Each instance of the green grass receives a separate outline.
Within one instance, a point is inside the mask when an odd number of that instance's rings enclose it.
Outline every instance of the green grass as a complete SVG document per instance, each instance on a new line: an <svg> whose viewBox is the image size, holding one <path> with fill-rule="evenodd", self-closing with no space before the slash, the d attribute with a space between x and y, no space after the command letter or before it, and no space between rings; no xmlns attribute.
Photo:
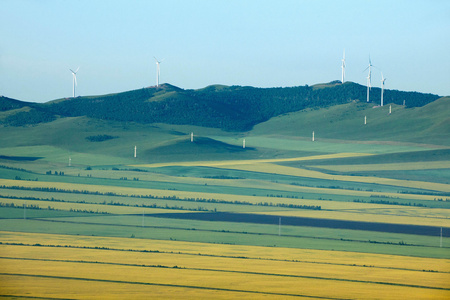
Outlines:
<svg viewBox="0 0 450 300"><path fill-rule="evenodd" d="M86 217L92 214L77 212L50 210L46 209L49 207L43 207L40 209L20 208L0 207L0 219L24 219L25 222L27 218L28 219L41 218L46 218L53 217L51 218L72 217ZM29 201L28 205L32 204L32 201ZM49 206L53 205L49 203Z"/></svg>
<svg viewBox="0 0 450 300"><path fill-rule="evenodd" d="M389 116L389 105L382 107L373 108L373 104L354 102L322 109L314 110L309 109L280 116L263 123L256 125L251 134L257 136L269 136L273 134L281 136L299 137L311 139L312 131L315 131L316 141L327 139L356 142L363 141L390 141L393 146L401 142L409 142L449 146L448 133L450 129L450 122L448 118L448 98L442 98L423 107L406 109L402 106L392 105L392 114ZM364 116L367 116L367 125L364 125Z"/></svg>
<svg viewBox="0 0 450 300"><path fill-rule="evenodd" d="M356 172L352 172L352 174L360 176L370 176L388 178L404 180L411 180L431 182L450 184L450 169L436 169L434 170L411 170L389 171L378 171Z"/></svg>

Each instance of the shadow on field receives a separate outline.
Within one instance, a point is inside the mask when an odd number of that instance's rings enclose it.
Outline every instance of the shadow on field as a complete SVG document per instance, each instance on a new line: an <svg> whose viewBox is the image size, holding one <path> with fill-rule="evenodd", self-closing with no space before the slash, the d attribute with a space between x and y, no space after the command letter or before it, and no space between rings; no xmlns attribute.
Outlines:
<svg viewBox="0 0 450 300"><path fill-rule="evenodd" d="M440 236L441 227L403 224L382 223L326 219L299 217L256 214L235 213L221 212L194 212L190 213L174 213L152 214L147 216L162 218L183 219L207 221L236 222L264 224L271 224L278 225L281 217L281 225L315 227L369 231L410 234L429 236ZM450 237L450 228L443 228L442 237Z"/></svg>

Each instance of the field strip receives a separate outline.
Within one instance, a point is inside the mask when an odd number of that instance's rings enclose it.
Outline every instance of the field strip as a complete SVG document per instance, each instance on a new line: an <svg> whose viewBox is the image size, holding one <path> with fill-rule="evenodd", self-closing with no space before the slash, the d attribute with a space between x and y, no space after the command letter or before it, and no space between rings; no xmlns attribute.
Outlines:
<svg viewBox="0 0 450 300"><path fill-rule="evenodd" d="M312 274L316 276L330 273L330 268L342 268L342 270L352 270L351 274L361 273L356 277L372 280L376 273L387 270L403 272L403 276L394 275L398 280L408 274L415 278L430 272L436 275L435 282L439 281L439 277L443 274L450 274L450 270L425 270L417 268L413 263L402 267L372 266L344 263L337 261L331 262L311 261L299 259L295 260L269 259L258 257L246 257L226 255L217 255L211 254L174 252L121 249L91 247L45 245L15 244L1 243L0 248L0 255L9 255L1 258L11 259L49 260L75 262L84 262L90 259L92 263L113 264L120 264L134 266L157 267L172 267L177 266L182 268L199 269L217 269L244 273L250 270L257 273L264 273L276 271L281 272L279 276L290 275ZM349 273L340 271L339 276L350 277ZM368 267L373 272L366 272Z"/></svg>
<svg viewBox="0 0 450 300"><path fill-rule="evenodd" d="M450 220L440 220L440 226L432 226L413 224L397 223L389 223L383 218L384 223L379 220L374 222L370 222L366 220L356 221L358 220L327 218L319 217L317 218L311 217L291 216L283 218L283 225L303 227L316 227L336 229L346 229L368 231L373 231L390 233L409 234L432 236L438 236L440 228L444 228L444 237L450 237L450 227L444 225L450 225ZM272 225L277 224L279 214L275 213L268 214L264 213L242 213L220 212L194 212L190 213L179 214L175 213L168 213L154 216L163 218L184 219L188 220L211 221L219 221L237 223L263 224Z"/></svg>
<svg viewBox="0 0 450 300"><path fill-rule="evenodd" d="M260 258L249 258L203 254L172 253L164 252L149 252L112 249L79 248L68 246L61 247L24 245L12 245L2 244L0 248L0 255L2 259L32 260L80 263L92 263L129 266L134 267L161 268L179 268L204 271L224 272L282 277L318 277L322 278L350 280L355 279L366 282L390 282L400 284L424 285L432 287L450 288L447 279L450 273L438 270L428 270L418 269L412 260L402 268L351 264L343 264L338 261L332 262L305 261L299 260L291 261L279 259L275 260ZM386 276L386 271L389 271L389 279L381 279L382 275Z"/></svg>
<svg viewBox="0 0 450 300"><path fill-rule="evenodd" d="M197 166L216 167L226 165L252 164L259 163L271 163L284 162L301 161L316 160L325 159L342 158L353 157L357 157L373 155L374 154L362 153L338 153L334 154L330 154L300 157L291 158L269 159L241 160L210 161L179 162L165 163L144 164L134 165L130 166L137 167L142 167L151 168L173 166Z"/></svg>
<svg viewBox="0 0 450 300"><path fill-rule="evenodd" d="M237 258L245 261L249 259L281 261L297 261L313 263L367 266L403 269L409 267L418 270L433 270L444 272L450 272L450 259L414 257L383 254L362 253L356 252L290 248L237 245L215 244L195 242L160 240L135 239L116 237L88 236L53 234L0 231L0 242L5 243L50 245L50 247L89 247L106 250L127 251L140 251L144 253L161 252L171 254L178 254L199 256Z"/></svg>
<svg viewBox="0 0 450 300"><path fill-rule="evenodd" d="M252 212L255 214L300 217L310 218L342 220L379 223L401 224L412 225L418 225L442 227L450 227L450 218L446 219L437 219L408 216L389 214L382 215L373 213L337 211L331 211L297 210L295 211L287 211L265 212Z"/></svg>
<svg viewBox="0 0 450 300"><path fill-rule="evenodd" d="M260 291L244 290L228 288L200 286L190 285L183 285L171 283L157 283L153 282L131 281L120 280L106 279L94 278L66 276L57 276L47 275L31 274L9 273L5 273L1 272L0 276L17 276L21 277L42 278L54 279L73 280L77 280L91 282L114 283L119 284L136 285L159 286L175 288L190 289L195 289L217 291L226 292L245 293L265 295L278 296L305 297L303 298L329 299L333 299L340 300L344 298L325 297L312 295L299 294L285 293L280 293L265 291Z"/></svg>
<svg viewBox="0 0 450 300"><path fill-rule="evenodd" d="M80 190L86 190L108 192L114 192L133 195L147 195L150 193L155 196L178 196L182 199L186 197L205 199L218 199L228 201L247 201L250 203L259 203L270 202L275 204L280 203L302 205L318 205L322 206L322 211L304 210L289 211L280 207L276 214L283 215L312 216L318 218L331 218L340 219L344 216L350 220L360 220L366 218L377 223L381 219L372 213L364 213L359 210L379 208L380 209L388 209L388 213L380 217L382 220L389 223L399 223L438 226L443 226L442 223L448 215L448 210L443 209L433 210L431 211L438 213L439 218L421 217L422 212L418 211L416 215L411 215L411 208L408 208L409 214L405 215L395 213L395 209L402 211L403 207L366 203L344 202L320 200L312 200L285 198L245 196L238 195L186 192L178 191L156 190L83 185L54 183L56 185L31 181L25 181L9 180L13 187L20 183L26 186L37 187L41 186L46 187ZM125 213L140 214L144 211L142 207L129 207L98 204L85 204L69 202L61 202L43 201L39 203L41 208L51 207L56 208L55 205L61 205L60 209L64 209L64 207L68 210L75 205L79 205L81 210L106 211L113 213ZM36 200L14 199L2 198L0 202L7 203L13 203L20 206L34 204ZM147 204L151 203L152 199L134 198L131 203L139 203L133 201L148 201ZM363 194L369 196L375 193L356 191L348 191L350 193ZM145 213L159 210L152 208L145 208ZM159 209L161 213L173 212L175 210ZM0 180L0 183L8 183L7 180ZM394 194L400 197L405 196L405 194ZM83 194L73 194L78 196L82 198ZM339 190L330 189L330 191L339 192ZM324 209L329 209L334 211L327 211ZM352 208L354 211L347 211ZM420 195L410 195L420 197ZM201 205L202 201L197 204ZM286 186L290 187L297 188L292 186Z"/></svg>
<svg viewBox="0 0 450 300"><path fill-rule="evenodd" d="M238 170L286 175L302 177L316 178L320 179L344 181L367 183L373 183L383 185L416 188L445 192L450 192L450 185L448 184L437 183L417 181L401 180L377 177L359 176L337 175L326 174L322 172L272 164L262 163L258 163L256 164L234 164L218 166L217 167L221 168Z"/></svg>
<svg viewBox="0 0 450 300"><path fill-rule="evenodd" d="M252 196L228 194L198 192L167 190L138 188L83 184L54 182L44 182L20 180L0 179L0 189L2 186L9 187L19 187L45 189L52 193L52 189L98 192L106 194L113 193L120 195L146 195L151 194L155 196L176 196L180 198L204 198L225 199L239 200L248 197L250 200ZM380 196L382 197L417 200L435 200L437 196L429 195L422 195L398 193L391 193L364 191L323 188L307 187L284 184L278 184L280 191L304 192L307 193L355 196L375 197ZM266 201L272 198L260 197Z"/></svg>
<svg viewBox="0 0 450 300"><path fill-rule="evenodd" d="M0 205L7 206L13 206L17 208L37 206L41 209L48 208L67 211L72 210L80 212L88 212L117 214L164 213L195 211L200 211L198 207L208 203L210 211L216 204L228 205L231 211L239 210L244 204L246 211L283 215L292 214L293 216L307 214L302 207L321 207L321 215L327 215L329 211L333 211L336 216L338 212L347 213L351 221L365 216L378 215L381 220L385 217L395 219L391 216L401 217L395 221L407 224L415 224L437 226L442 226L442 222L450 221L450 210L441 208L408 207L402 206L370 203L352 202L283 198L268 198L250 196L242 197L239 204L231 200L216 200L220 202L203 202L196 199L188 200L172 200L156 198L145 198L112 196L108 197L109 202L105 202L104 197L97 195L82 195L83 203L72 200L66 200L69 195L79 197L81 196L77 194L61 194L51 193L52 199L48 199L49 194L44 194L48 198L36 198L41 192L33 192L33 197L27 199L27 197L0 196ZM274 210L261 209L268 205L272 206ZM295 209L288 206L297 205ZM250 206L255 207L253 211Z"/></svg>
<svg viewBox="0 0 450 300"><path fill-rule="evenodd" d="M343 165L315 165L311 167L334 171L343 172L371 171L379 171L402 170L418 170L441 169L450 169L450 161L430 161L426 162L417 162L395 163L371 164Z"/></svg>
<svg viewBox="0 0 450 300"><path fill-rule="evenodd" d="M276 277L288 277L308 279L314 279L330 281L340 281L373 284L395 286L409 287L430 289L445 290L450 291L450 286L448 286L447 282L440 278L440 286L433 286L420 284L380 281L368 280L364 280L354 272L350 278L336 277L326 277L314 275L315 273L311 271L311 275L301 274L287 274L262 272L227 269L201 268L172 265L168 266L159 264L157 265L135 264L115 262L104 262L96 260L92 261L64 259L47 259L22 257L18 258L14 257L0 257L0 260L16 260L19 264L29 261L54 262L72 264L104 265L133 267L140 268L152 268L157 269L178 268L186 270L201 271L224 273L233 273L243 275L256 275ZM341 275L334 272L329 272L328 275ZM351 269L355 269L358 267L351 267ZM442 277L442 274L437 274L441 277ZM401 273L408 273L406 272L398 272ZM300 268L303 266L297 266ZM392 269L391 272L395 272ZM404 276L407 274L401 274ZM415 274L416 276L420 274Z"/></svg>
<svg viewBox="0 0 450 300"><path fill-rule="evenodd" d="M103 214L141 214L143 213L148 214L159 213L174 212L181 213L186 212L186 210L166 209L161 208L141 207L118 206L105 204L82 203L64 202L48 201L32 200L12 199L4 198L0 197L0 202L5 204L8 203L8 204L12 203L16 206L23 207L23 206L36 205L41 209L52 209L59 210L83 212Z"/></svg>
<svg viewBox="0 0 450 300"><path fill-rule="evenodd" d="M25 277L17 276L0 276L0 282L8 283L8 285L2 285L0 296L9 299L34 299L57 300L94 299L103 299L107 300L112 299L181 299L210 300L212 294L217 299L229 300L230 299L237 299L250 300L255 299L255 294L250 294L204 290L197 290L146 285L137 285L131 286L127 284L116 284L105 282L73 281L68 284L67 280L52 278Z"/></svg>
<svg viewBox="0 0 450 300"><path fill-rule="evenodd" d="M2 286L2 292L0 297L21 298L29 299L31 294L33 299L130 299L130 295L135 299L256 299L279 298L286 299L291 297L282 293L275 294L244 292L233 292L234 288L220 290L214 289L180 287L175 284L169 284L163 285L142 283L138 281L132 282L125 280L119 282L111 280L77 280L77 277L48 276L38 276L26 274L10 273L11 275L0 275L0 281L7 284ZM366 284L360 287L358 283L348 284L341 288L340 284L331 286L327 284L327 289L323 287L324 282L316 282L316 286L308 281L309 286L306 291L301 285L297 294L296 298L319 299L400 299L404 297L411 299L448 299L448 291L400 287L391 286L382 288ZM308 290L313 290L316 294L307 295ZM267 283L272 286L279 282ZM296 286L295 281L291 285Z"/></svg>

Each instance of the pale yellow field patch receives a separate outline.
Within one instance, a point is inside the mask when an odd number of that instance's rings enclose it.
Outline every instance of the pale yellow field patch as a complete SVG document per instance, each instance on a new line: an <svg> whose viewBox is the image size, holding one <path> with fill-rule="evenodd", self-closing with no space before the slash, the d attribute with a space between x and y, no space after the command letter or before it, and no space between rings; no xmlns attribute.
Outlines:
<svg viewBox="0 0 450 300"><path fill-rule="evenodd" d="M162 163L138 165L132 165L135 167L147 167L145 168L172 166L204 166L231 169L258 172L279 174L303 177L317 178L330 180L351 181L355 182L374 183L395 186L419 188L445 192L450 192L450 185L446 184L426 182L416 181L400 180L376 177L351 176L339 175L333 175L315 171L278 165L274 163L283 162L302 161L322 159L353 157L372 155L373 154L355 153L336 153L338 154L321 155L304 157L277 159L243 160L217 161L178 162L170 163ZM423 164L417 163L416 165L424 167ZM450 162L446 162L447 166ZM435 165L439 165L437 162Z"/></svg>
<svg viewBox="0 0 450 300"><path fill-rule="evenodd" d="M370 171L376 171L399 170L417 170L440 169L450 169L450 161L432 161L428 162L418 162L396 163L370 164L344 165L323 165L313 166L311 167L322 169L341 172L347 172Z"/></svg>
<svg viewBox="0 0 450 300"><path fill-rule="evenodd" d="M220 166L221 168L232 169L256 172L278 174L303 177L316 178L329 180L344 181L371 183L394 186L416 188L446 192L450 192L450 185L448 184L437 183L417 181L401 180L377 177L363 176L334 175L316 171L299 168L263 163L258 163L256 164L233 164Z"/></svg>
<svg viewBox="0 0 450 300"><path fill-rule="evenodd" d="M368 153L338 153L334 154L330 154L290 158L268 159L242 160L236 160L214 161L205 161L183 162L161 163L150 164L130 165L136 167L142 167L151 168L171 166L200 166L217 167L227 165L253 164L262 163L290 162L295 161L303 161L323 159L354 157L373 155Z"/></svg>

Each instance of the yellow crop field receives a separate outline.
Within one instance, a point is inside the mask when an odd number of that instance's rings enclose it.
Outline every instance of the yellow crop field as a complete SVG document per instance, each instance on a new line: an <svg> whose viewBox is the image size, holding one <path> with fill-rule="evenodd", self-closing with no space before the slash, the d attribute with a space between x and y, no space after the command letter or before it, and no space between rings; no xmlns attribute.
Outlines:
<svg viewBox="0 0 450 300"><path fill-rule="evenodd" d="M146 298L153 289L165 298L205 299L210 298L253 298L300 296L335 298L394 299L403 298L426 299L431 298L444 299L449 296L450 290L449 278L450 270L449 260L387 255L365 254L348 252L208 244L170 241L144 240L117 238L0 232L0 242L5 243L17 243L32 244L37 241L51 245L92 247L109 245L110 250L27 246L23 245L0 245L0 279L0 294L7 295L25 296L29 293L36 297L95 298L119 298L131 294L135 298ZM122 251L129 250L158 250L159 252L138 252ZM423 268L435 272L422 272Z"/></svg>
<svg viewBox="0 0 450 300"><path fill-rule="evenodd" d="M93 286L98 282L109 282L114 286L126 286L130 289L139 290L141 285L168 286L186 291L190 290L192 299L207 297L206 291L237 292L252 294L261 298L269 296L285 296L289 295L298 296L347 298L349 297L370 299L389 298L394 299L400 295L410 298L421 299L426 299L433 295L445 299L450 291L434 286L427 286L432 280L423 282L417 287L412 288L403 284L383 284L368 282L359 279L350 281L339 279L322 279L319 274L311 278L307 276L281 276L202 270L197 270L178 268L148 268L142 267L93 263L81 263L8 259L0 259L3 271L2 275L9 275L2 284L8 285L9 277L24 277L31 276L41 278L64 279L62 285L75 285L79 282L89 281ZM80 289L76 298L92 297L98 294L109 295L110 291L106 289L97 291L94 295L85 293ZM46 292L55 284L48 280L47 285L41 286L41 293L45 297L49 296ZM22 295L27 294L27 286L20 285ZM135 295L140 298L149 297L145 293L139 294L139 292ZM335 275L331 269L331 275ZM327 289L322 288L326 285Z"/></svg>
<svg viewBox="0 0 450 300"><path fill-rule="evenodd" d="M10 259L37 259L47 261L96 263L124 265L139 267L150 267L161 266L171 268L175 267L187 269L210 270L220 272L230 271L248 273L272 274L273 276L286 275L309 277L319 277L328 278L332 273L335 279L344 279L349 280L357 278L362 281L383 281L387 283L412 284L418 285L424 284L435 287L447 287L446 277L437 272L426 273L419 270L405 270L393 269L385 275L386 269L375 266L371 268L371 272L367 272L367 267L362 266L338 264L334 263L328 264L317 262L270 260L265 260L257 258L245 259L230 257L191 255L176 253L150 253L104 250L68 248L46 248L44 252L41 247L31 246L1 245L0 252Z"/></svg>
<svg viewBox="0 0 450 300"><path fill-rule="evenodd" d="M39 243L43 245L86 247L101 247L120 250L155 251L196 255L196 254L248 258L259 258L278 261L282 260L291 261L314 262L363 265L390 268L402 268L418 270L433 270L443 272L450 272L450 260L444 259L402 256L341 251L334 251L307 249L237 245L215 244L192 242L157 240L135 239L114 237L88 236L79 236L52 234L17 232L0 231L0 242L5 243L13 243L34 244Z"/></svg>
<svg viewBox="0 0 450 300"><path fill-rule="evenodd" d="M239 293L212 291L205 292L203 295L197 291L189 290L167 286L144 285L120 284L116 284L108 282L103 282L97 281L94 285L92 281L71 280L56 278L33 277L19 276L8 276L0 274L0 290L2 295L13 295L20 296L26 299L30 295L36 298L43 299L132 299L193 299L198 296L198 299L211 299L211 294L214 299L254 299L254 295L243 295ZM8 297L13 300L16 297Z"/></svg>

